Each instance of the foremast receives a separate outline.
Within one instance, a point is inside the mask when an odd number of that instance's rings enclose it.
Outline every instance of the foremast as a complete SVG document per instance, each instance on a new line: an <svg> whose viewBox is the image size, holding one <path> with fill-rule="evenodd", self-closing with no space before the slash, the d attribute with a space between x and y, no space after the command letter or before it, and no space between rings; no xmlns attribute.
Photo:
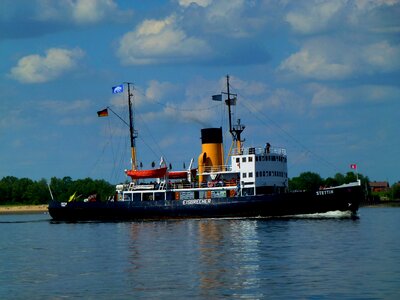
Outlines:
<svg viewBox="0 0 400 300"><path fill-rule="evenodd" d="M128 94L128 98L129 118L130 140L131 150L131 158L132 170L136 170L137 169L136 156L136 145L137 131L135 131L134 126L134 112L132 102L133 93L131 93L131 87L132 85L132 90L134 90L133 83L128 82L124 82L124 84L126 84L128 88L127 90Z"/></svg>

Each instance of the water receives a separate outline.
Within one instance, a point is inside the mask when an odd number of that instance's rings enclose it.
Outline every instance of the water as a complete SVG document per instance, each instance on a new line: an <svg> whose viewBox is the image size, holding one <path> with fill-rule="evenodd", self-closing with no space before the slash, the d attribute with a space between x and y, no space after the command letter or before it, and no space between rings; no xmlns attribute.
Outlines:
<svg viewBox="0 0 400 300"><path fill-rule="evenodd" d="M360 208L358 221L333 215L283 219L245 219L161 221L155 222L86 223L53 223L47 214L13 215L0 215L0 299L228 299L400 299L400 208Z"/></svg>

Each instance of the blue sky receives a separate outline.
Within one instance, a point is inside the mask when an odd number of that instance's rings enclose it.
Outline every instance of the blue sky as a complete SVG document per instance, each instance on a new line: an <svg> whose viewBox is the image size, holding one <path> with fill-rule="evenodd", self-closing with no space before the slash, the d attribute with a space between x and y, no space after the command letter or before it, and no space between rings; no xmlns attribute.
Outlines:
<svg viewBox="0 0 400 300"><path fill-rule="evenodd" d="M323 178L350 171L349 165L356 162L359 172L373 180L387 180L392 184L400 179L400 142L399 138L400 82L400 0L309 0L305 1L273 0L192 0L148 1L98 0L2 0L0 4L0 177L11 175L35 179L70 176L75 179L88 177L105 179L115 184L126 179L123 170L130 167L128 132L126 126L110 112L109 118L98 118L95 112L109 106L126 119L126 95L111 95L111 87L124 82L133 82L135 87L135 118L138 131L138 159L146 168L163 156L177 170L200 154L200 128L223 126L226 133L226 110L217 102L211 101L211 96L224 90L225 75L230 74L232 92L239 94L235 114L246 126L243 136L246 146L262 146L267 142L287 149L289 177L297 176L304 171L318 172ZM230 136L225 134L225 146L230 147Z"/></svg>

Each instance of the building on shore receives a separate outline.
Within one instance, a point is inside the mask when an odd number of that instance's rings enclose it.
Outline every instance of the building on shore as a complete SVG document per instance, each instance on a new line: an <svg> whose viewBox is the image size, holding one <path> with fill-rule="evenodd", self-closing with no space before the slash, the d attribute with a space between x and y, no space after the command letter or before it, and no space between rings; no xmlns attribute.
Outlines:
<svg viewBox="0 0 400 300"><path fill-rule="evenodd" d="M389 183L386 181L372 181L374 182L369 182L369 184L371 192L384 192L389 190Z"/></svg>

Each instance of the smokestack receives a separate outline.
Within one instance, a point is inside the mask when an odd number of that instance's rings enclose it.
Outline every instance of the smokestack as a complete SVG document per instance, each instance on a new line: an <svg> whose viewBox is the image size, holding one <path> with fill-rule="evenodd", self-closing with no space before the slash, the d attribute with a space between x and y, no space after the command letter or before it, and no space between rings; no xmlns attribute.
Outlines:
<svg viewBox="0 0 400 300"><path fill-rule="evenodd" d="M218 171L222 170L224 164L223 141L222 132L222 128L206 128L201 130L202 152L199 156L198 161L198 165L199 173L214 171ZM199 174L199 183L203 182L203 176Z"/></svg>

